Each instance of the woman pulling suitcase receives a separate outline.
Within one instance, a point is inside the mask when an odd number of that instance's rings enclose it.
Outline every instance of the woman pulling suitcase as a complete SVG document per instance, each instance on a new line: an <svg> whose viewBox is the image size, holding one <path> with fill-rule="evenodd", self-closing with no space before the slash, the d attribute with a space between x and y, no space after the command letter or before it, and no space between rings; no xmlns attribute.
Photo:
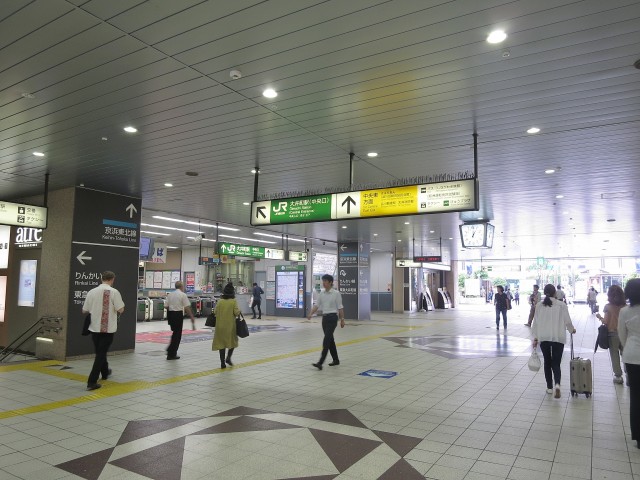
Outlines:
<svg viewBox="0 0 640 480"><path fill-rule="evenodd" d="M556 288L551 284L547 284L544 288L545 297L542 302L537 304L531 329L534 338L532 347L536 348L539 342L544 359L544 370L548 394L554 393L554 398L561 398L560 384L561 378L561 363L566 337L565 329L572 334L576 332L570 317L567 304L555 298Z"/></svg>

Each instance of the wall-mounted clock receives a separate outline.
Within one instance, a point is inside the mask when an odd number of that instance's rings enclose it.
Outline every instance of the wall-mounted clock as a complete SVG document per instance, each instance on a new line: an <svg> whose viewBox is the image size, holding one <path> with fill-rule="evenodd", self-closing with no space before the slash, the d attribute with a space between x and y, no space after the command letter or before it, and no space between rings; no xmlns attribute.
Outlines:
<svg viewBox="0 0 640 480"><path fill-rule="evenodd" d="M465 248L492 248L494 236L494 226L487 223L467 223L460 225L460 231L462 242L462 246Z"/></svg>

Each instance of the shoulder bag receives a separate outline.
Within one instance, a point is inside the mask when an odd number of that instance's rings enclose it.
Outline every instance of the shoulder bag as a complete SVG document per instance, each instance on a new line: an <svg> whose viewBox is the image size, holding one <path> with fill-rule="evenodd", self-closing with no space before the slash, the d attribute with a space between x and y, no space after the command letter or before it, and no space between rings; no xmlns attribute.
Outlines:
<svg viewBox="0 0 640 480"><path fill-rule="evenodd" d="M241 312L240 314L236 319L236 332L237 336L241 338L245 338L249 336L249 330L246 322Z"/></svg>
<svg viewBox="0 0 640 480"><path fill-rule="evenodd" d="M216 325L216 316L214 312L211 312L207 317L204 326L207 327L215 327Z"/></svg>
<svg viewBox="0 0 640 480"><path fill-rule="evenodd" d="M528 362L528 369L534 372L540 371L539 370L541 366L541 361L537 352L537 349L534 348Z"/></svg>

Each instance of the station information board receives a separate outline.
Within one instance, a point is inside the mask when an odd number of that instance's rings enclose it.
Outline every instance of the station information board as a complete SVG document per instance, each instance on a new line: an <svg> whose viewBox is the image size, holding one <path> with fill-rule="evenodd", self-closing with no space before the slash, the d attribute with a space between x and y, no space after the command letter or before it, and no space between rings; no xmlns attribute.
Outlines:
<svg viewBox="0 0 640 480"><path fill-rule="evenodd" d="M9 225L25 227L39 228L43 229L47 227L47 208L38 206L0 201L0 224L5 225Z"/></svg>
<svg viewBox="0 0 640 480"><path fill-rule="evenodd" d="M418 263L440 263L442 262L442 258L441 256L431 255L427 255L423 256L414 256L413 258L413 262Z"/></svg>
<svg viewBox="0 0 640 480"><path fill-rule="evenodd" d="M220 242L218 245L218 252L222 255L226 255L264 259L263 258L269 259L284 260L284 250L259 246L243 245L224 242Z"/></svg>
<svg viewBox="0 0 640 480"><path fill-rule="evenodd" d="M476 179L468 179L455 181L395 187L302 197L288 198L253 202L251 210L251 225L265 225L316 222L347 219L367 218L476 210Z"/></svg>

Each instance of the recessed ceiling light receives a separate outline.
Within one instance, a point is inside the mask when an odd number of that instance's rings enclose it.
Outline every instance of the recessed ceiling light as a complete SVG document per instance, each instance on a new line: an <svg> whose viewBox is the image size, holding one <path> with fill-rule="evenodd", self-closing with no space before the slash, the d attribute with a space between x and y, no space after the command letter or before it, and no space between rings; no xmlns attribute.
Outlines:
<svg viewBox="0 0 640 480"><path fill-rule="evenodd" d="M167 187L173 187L173 184L171 183L164 183L164 186Z"/></svg>
<svg viewBox="0 0 640 480"><path fill-rule="evenodd" d="M528 135L529 134L535 134L540 132L540 128L536 127L532 127L527 130Z"/></svg>
<svg viewBox="0 0 640 480"><path fill-rule="evenodd" d="M43 157L46 155L43 153L38 151L34 151L33 154L35 156L39 157Z"/></svg>
<svg viewBox="0 0 640 480"><path fill-rule="evenodd" d="M278 242L264 240L260 239L251 238L236 236L225 234L219 234L218 236L222 238L229 238L239 240L243 240L247 241L254 242L269 244L275 244ZM215 240L207 239L203 240L215 242Z"/></svg>
<svg viewBox="0 0 640 480"><path fill-rule="evenodd" d="M434 230L430 230L429 233L435 233L435 231Z"/></svg>
<svg viewBox="0 0 640 480"><path fill-rule="evenodd" d="M378 236L378 234L377 233L373 233L373 236Z"/></svg>
<svg viewBox="0 0 640 480"><path fill-rule="evenodd" d="M263 96L267 98L273 98L277 97L278 93L272 88L268 88L263 91Z"/></svg>
<svg viewBox="0 0 640 480"><path fill-rule="evenodd" d="M556 199L560 199L564 198L564 195L556 195L555 197Z"/></svg>
<svg viewBox="0 0 640 480"><path fill-rule="evenodd" d="M502 30L493 30L486 39L488 43L495 44L503 42L507 37L507 34Z"/></svg>
<svg viewBox="0 0 640 480"><path fill-rule="evenodd" d="M217 228L218 230L239 231L238 228L229 227L198 222L179 219L168 217L155 215L151 218L157 219L187 224L192 225L197 225L202 227ZM158 227L161 228L170 228L168 227Z"/></svg>
<svg viewBox="0 0 640 480"><path fill-rule="evenodd" d="M370 152L366 155L369 157L377 157L378 155L378 153L376 152Z"/></svg>
<svg viewBox="0 0 640 480"><path fill-rule="evenodd" d="M453 240L453 238L451 237L448 238L449 240Z"/></svg>
<svg viewBox="0 0 640 480"><path fill-rule="evenodd" d="M126 126L125 128L124 126L124 131L128 133L136 133L138 131L135 127L131 126Z"/></svg>
<svg viewBox="0 0 640 480"><path fill-rule="evenodd" d="M554 169L546 169L545 172L545 174L551 174L555 173L556 170Z"/></svg>
<svg viewBox="0 0 640 480"><path fill-rule="evenodd" d="M243 202L243 205L247 206L250 205L250 202Z"/></svg>
<svg viewBox="0 0 640 480"><path fill-rule="evenodd" d="M103 141L107 141L108 139L108 137L101 137L102 142Z"/></svg>
<svg viewBox="0 0 640 480"><path fill-rule="evenodd" d="M410 225L410 222L406 221L408 222L404 222L405 225Z"/></svg>
<svg viewBox="0 0 640 480"><path fill-rule="evenodd" d="M403 240L399 239L396 241L400 242Z"/></svg>
<svg viewBox="0 0 640 480"><path fill-rule="evenodd" d="M344 229L347 229L347 226L343 226L340 228Z"/></svg>
<svg viewBox="0 0 640 480"><path fill-rule="evenodd" d="M252 169L251 172L252 174L256 174L257 170L256 169Z"/></svg>

